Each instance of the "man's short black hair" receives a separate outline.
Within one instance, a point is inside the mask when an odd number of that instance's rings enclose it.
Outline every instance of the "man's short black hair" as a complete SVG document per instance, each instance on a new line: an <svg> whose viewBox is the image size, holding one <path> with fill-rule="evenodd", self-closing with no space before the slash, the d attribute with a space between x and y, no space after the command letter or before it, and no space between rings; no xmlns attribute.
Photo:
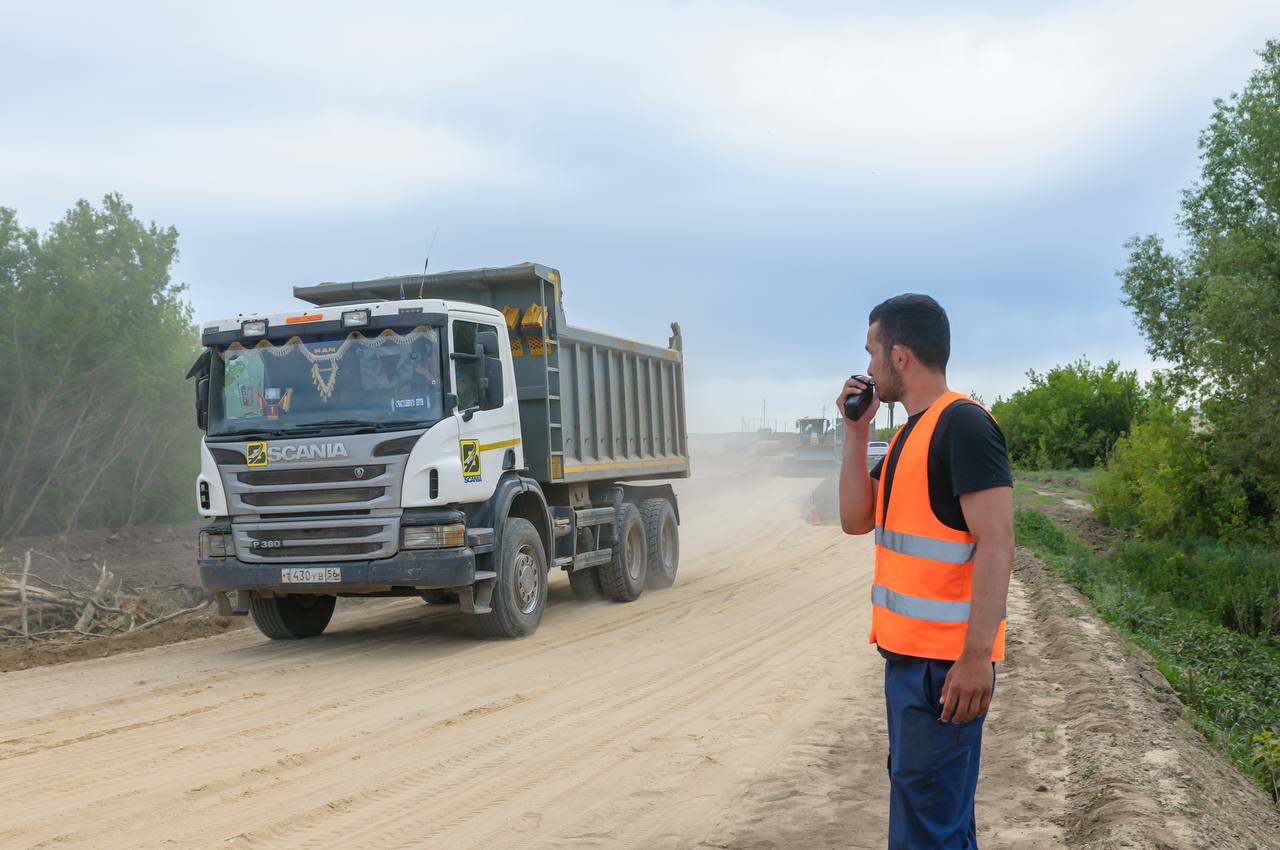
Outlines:
<svg viewBox="0 0 1280 850"><path fill-rule="evenodd" d="M911 350L922 364L938 372L945 372L950 352L950 328L946 312L931 296L919 294L903 294L889 299L876 306L869 315L869 324L879 323L879 339L887 354L896 345L902 345Z"/></svg>

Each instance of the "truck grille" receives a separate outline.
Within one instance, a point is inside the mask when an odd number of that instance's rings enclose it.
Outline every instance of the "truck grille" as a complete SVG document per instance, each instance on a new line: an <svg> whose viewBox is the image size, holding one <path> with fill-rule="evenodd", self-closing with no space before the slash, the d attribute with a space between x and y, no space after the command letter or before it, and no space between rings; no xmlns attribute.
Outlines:
<svg viewBox="0 0 1280 850"><path fill-rule="evenodd" d="M243 484L257 487L264 486L328 483L362 483L385 474L387 468L386 464L369 464L361 466L351 466L270 470L255 470L237 473L236 479Z"/></svg>
<svg viewBox="0 0 1280 850"><path fill-rule="evenodd" d="M385 494L386 487L356 488L313 490L292 490L273 492L252 492L241 495L242 503L256 507L289 507L294 508L312 505L322 505L327 506L357 502L364 503L377 500Z"/></svg>
<svg viewBox="0 0 1280 850"><path fill-rule="evenodd" d="M399 534L399 511L391 514L350 517L319 517L302 519L241 521L233 522L232 529L237 556L240 560L252 562L309 562L329 560L371 559L391 556L398 550Z"/></svg>
<svg viewBox="0 0 1280 850"><path fill-rule="evenodd" d="M408 454L381 451L390 442L409 448L418 435L367 434L322 439L343 444L347 456L271 462L267 466L248 467L243 445L223 444L209 448L218 465L225 490L237 557L242 561L258 563L297 563L386 558L397 553L400 541L401 490Z"/></svg>
<svg viewBox="0 0 1280 850"><path fill-rule="evenodd" d="M327 463L266 469L250 469L242 464L220 466L228 501L229 512L234 516L248 514L262 516L305 513L310 511L336 513L361 510L395 509L399 507L399 490L403 476L404 457L397 457L378 464L348 463L338 466Z"/></svg>

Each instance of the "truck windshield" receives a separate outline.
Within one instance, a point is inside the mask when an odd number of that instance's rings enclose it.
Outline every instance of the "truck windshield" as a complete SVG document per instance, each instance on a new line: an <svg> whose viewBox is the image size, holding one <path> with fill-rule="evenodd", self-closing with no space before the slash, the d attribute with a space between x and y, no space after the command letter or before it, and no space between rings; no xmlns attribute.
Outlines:
<svg viewBox="0 0 1280 850"><path fill-rule="evenodd" d="M443 417L442 358L437 327L419 326L413 328L351 331L295 336L283 341L262 340L248 347L238 341L214 350L210 378L208 436L286 435L292 431L312 433L329 429L371 429L412 428L431 424Z"/></svg>

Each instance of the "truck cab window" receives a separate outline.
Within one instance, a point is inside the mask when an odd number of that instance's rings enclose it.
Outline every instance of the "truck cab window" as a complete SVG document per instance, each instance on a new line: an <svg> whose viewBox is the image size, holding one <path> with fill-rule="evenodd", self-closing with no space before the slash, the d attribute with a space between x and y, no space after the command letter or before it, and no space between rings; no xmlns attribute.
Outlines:
<svg viewBox="0 0 1280 850"><path fill-rule="evenodd" d="M482 365L479 359L471 359L475 353L477 324L470 322L454 321L452 325L452 342L453 352L463 356L453 360L455 375L455 384L459 409L463 410L480 407L479 388L479 380Z"/></svg>
<svg viewBox="0 0 1280 850"><path fill-rule="evenodd" d="M476 409L493 409L501 406L501 377L499 356L484 357L479 350L479 331L489 331L497 335L500 340L505 338L505 334L500 334L496 326L456 320L452 323L452 351L462 356L453 358L456 391L459 410ZM492 386L487 398L482 390L483 380L487 375L491 385L496 381L497 386Z"/></svg>

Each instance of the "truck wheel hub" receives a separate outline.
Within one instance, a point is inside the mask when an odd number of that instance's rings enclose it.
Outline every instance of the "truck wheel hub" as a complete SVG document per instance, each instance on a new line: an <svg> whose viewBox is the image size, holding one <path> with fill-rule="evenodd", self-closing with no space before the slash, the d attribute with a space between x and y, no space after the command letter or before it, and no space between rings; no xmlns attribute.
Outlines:
<svg viewBox="0 0 1280 850"><path fill-rule="evenodd" d="M527 547L522 547L517 554L514 564L515 568L516 590L522 613L529 614L536 608L539 597L539 585L537 564Z"/></svg>

